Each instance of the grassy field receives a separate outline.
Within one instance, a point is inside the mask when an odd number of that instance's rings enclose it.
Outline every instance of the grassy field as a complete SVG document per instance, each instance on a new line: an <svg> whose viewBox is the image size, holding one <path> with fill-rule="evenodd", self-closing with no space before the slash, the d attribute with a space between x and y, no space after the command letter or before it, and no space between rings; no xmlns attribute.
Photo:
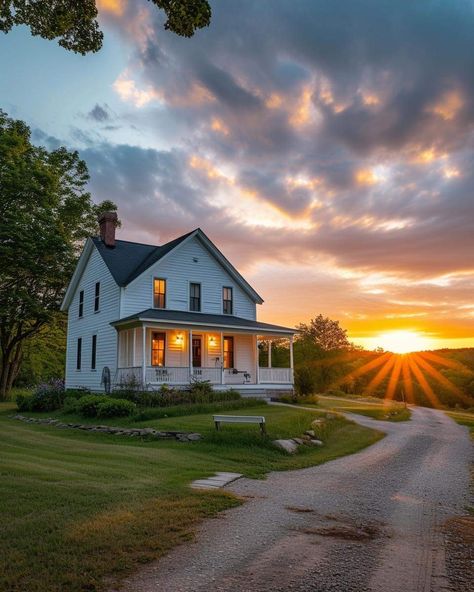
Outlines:
<svg viewBox="0 0 474 592"><path fill-rule="evenodd" d="M269 441L273 438L295 436L308 429L317 412L270 406L242 409L241 414L263 414L267 417L268 439L262 439L256 426L224 426L221 432L215 433L210 414L158 419L140 422L140 426L198 431L204 436L203 441L185 444L173 441L147 442L115 436L22 423L8 418L15 407L4 404L0 413L1 460L0 502L2 521L2 536L0 540L0 589L18 592L68 592L101 590L143 563L158 557L175 545L191 538L197 522L241 502L225 492L193 492L188 486L192 480L209 476L216 471L236 471L251 477L263 477L268 471L300 468L318 464L358 450L377 441L383 434L340 419L330 421L331 428L324 434L325 444L322 448L304 448L292 457L274 448Z"/></svg>
<svg viewBox="0 0 474 592"><path fill-rule="evenodd" d="M306 407L310 406L320 410L344 411L364 415L378 420L389 421L406 421L410 419L411 415L410 410L404 407L402 403L392 401L388 402L374 397L367 397L351 396L343 397L318 395L318 403L314 405L305 403L301 404Z"/></svg>

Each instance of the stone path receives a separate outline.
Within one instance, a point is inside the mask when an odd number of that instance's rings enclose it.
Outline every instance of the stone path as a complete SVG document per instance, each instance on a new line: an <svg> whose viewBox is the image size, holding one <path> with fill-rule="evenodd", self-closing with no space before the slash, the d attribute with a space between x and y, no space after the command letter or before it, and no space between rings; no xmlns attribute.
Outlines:
<svg viewBox="0 0 474 592"><path fill-rule="evenodd" d="M217 489L223 487L240 478L242 474L230 472L218 472L212 477L206 478L208 479L197 480L191 483L191 487L195 489Z"/></svg>

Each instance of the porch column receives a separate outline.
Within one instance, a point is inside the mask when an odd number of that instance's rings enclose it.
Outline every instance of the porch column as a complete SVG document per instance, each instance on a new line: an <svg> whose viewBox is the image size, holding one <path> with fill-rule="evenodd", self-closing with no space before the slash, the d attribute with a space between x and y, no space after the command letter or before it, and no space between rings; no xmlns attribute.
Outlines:
<svg viewBox="0 0 474 592"><path fill-rule="evenodd" d="M256 367L256 384L260 384L259 369L259 360L258 335L256 335L255 338L255 347Z"/></svg>
<svg viewBox="0 0 474 592"><path fill-rule="evenodd" d="M189 330L188 340L189 340L188 344L189 364L189 370L190 380L193 375L192 355L192 334L193 336L192 330Z"/></svg>
<svg viewBox="0 0 474 592"><path fill-rule="evenodd" d="M291 375L292 380L293 378L294 363L293 348L293 334L290 338L290 361Z"/></svg>
<svg viewBox="0 0 474 592"><path fill-rule="evenodd" d="M133 331L133 346L132 365L134 367L136 367L137 363L136 358L136 328L134 328Z"/></svg>
<svg viewBox="0 0 474 592"><path fill-rule="evenodd" d="M269 338L268 343L268 368L271 368L272 366L271 358L272 352L272 342Z"/></svg>
<svg viewBox="0 0 474 592"><path fill-rule="evenodd" d="M220 361L221 363L221 384L225 384L224 369L224 345L223 332L221 332L220 335L221 355Z"/></svg>
<svg viewBox="0 0 474 592"><path fill-rule="evenodd" d="M142 379L143 387L145 387L146 383L146 327L144 324L142 327Z"/></svg>

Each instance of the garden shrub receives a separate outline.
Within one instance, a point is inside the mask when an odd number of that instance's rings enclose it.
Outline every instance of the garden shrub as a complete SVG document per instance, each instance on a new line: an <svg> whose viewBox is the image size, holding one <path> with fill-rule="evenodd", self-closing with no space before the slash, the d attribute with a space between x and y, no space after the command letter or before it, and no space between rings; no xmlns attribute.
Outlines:
<svg viewBox="0 0 474 592"><path fill-rule="evenodd" d="M73 396L66 396L63 403L63 409L65 413L70 414L77 413L79 409L78 408L79 399Z"/></svg>
<svg viewBox="0 0 474 592"><path fill-rule="evenodd" d="M312 369L306 366L302 366L294 370L294 375L295 389L298 395L303 396L313 394L316 389L316 378L314 373Z"/></svg>
<svg viewBox="0 0 474 592"><path fill-rule="evenodd" d="M73 398L77 400L87 395L91 395L92 393L89 388L84 387L80 387L82 388L72 389L67 389L65 393L65 397L68 398Z"/></svg>
<svg viewBox="0 0 474 592"><path fill-rule="evenodd" d="M86 417L96 417L98 413L98 409L100 404L106 399L106 395L86 395L79 399L77 406L77 411L82 415Z"/></svg>
<svg viewBox="0 0 474 592"><path fill-rule="evenodd" d="M32 395L30 394L19 393L16 397L16 401L17 409L20 411L30 411L31 409Z"/></svg>
<svg viewBox="0 0 474 592"><path fill-rule="evenodd" d="M31 398L29 410L34 411L51 411L59 409L62 407L65 396L64 380L60 379L53 379L48 382L42 383L37 386Z"/></svg>
<svg viewBox="0 0 474 592"><path fill-rule="evenodd" d="M108 397L105 397L103 401L98 405L97 412L97 416L104 418L118 417L131 416L136 410L136 404L126 399L116 399Z"/></svg>
<svg viewBox="0 0 474 592"><path fill-rule="evenodd" d="M235 389L228 389L224 391L214 391L209 382L202 382L194 381L190 386L184 389L179 389L166 385L162 385L159 390L139 391L118 388L113 391L114 398L125 399L131 401L141 408L167 407L179 405L186 405L200 403L210 403L222 401L234 401L242 399L240 395Z"/></svg>

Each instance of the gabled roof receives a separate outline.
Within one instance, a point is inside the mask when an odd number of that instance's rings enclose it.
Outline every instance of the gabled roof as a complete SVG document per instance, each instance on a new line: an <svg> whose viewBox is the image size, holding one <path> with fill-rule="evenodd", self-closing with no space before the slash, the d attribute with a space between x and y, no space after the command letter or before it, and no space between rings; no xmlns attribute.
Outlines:
<svg viewBox="0 0 474 592"><path fill-rule="evenodd" d="M194 232L194 230L161 246L157 246L139 243L120 240L116 240L114 249L106 246L98 236L92 239L99 252L117 284L122 287L127 285L152 265L158 261L165 255L180 244Z"/></svg>
<svg viewBox="0 0 474 592"><path fill-rule="evenodd" d="M193 237L197 237L203 245L216 260L254 301L261 304L263 300L258 294L212 242L199 227L198 228L160 246L146 244L121 240L116 240L114 248L107 247L99 237L93 237L87 240L85 246L63 300L61 309L66 310L69 305L77 285L86 265L93 246L97 249L118 286L122 287L126 286L138 277L150 267L170 253L181 244Z"/></svg>
<svg viewBox="0 0 474 592"><path fill-rule="evenodd" d="M288 335L292 335L298 332L296 329L282 326L265 323L254 320L237 317L230 315L201 313L164 309L155 309L151 308L111 323L113 326L126 325L135 321L146 322L156 322L177 325L184 325L229 328L257 331L264 333L275 333Z"/></svg>

